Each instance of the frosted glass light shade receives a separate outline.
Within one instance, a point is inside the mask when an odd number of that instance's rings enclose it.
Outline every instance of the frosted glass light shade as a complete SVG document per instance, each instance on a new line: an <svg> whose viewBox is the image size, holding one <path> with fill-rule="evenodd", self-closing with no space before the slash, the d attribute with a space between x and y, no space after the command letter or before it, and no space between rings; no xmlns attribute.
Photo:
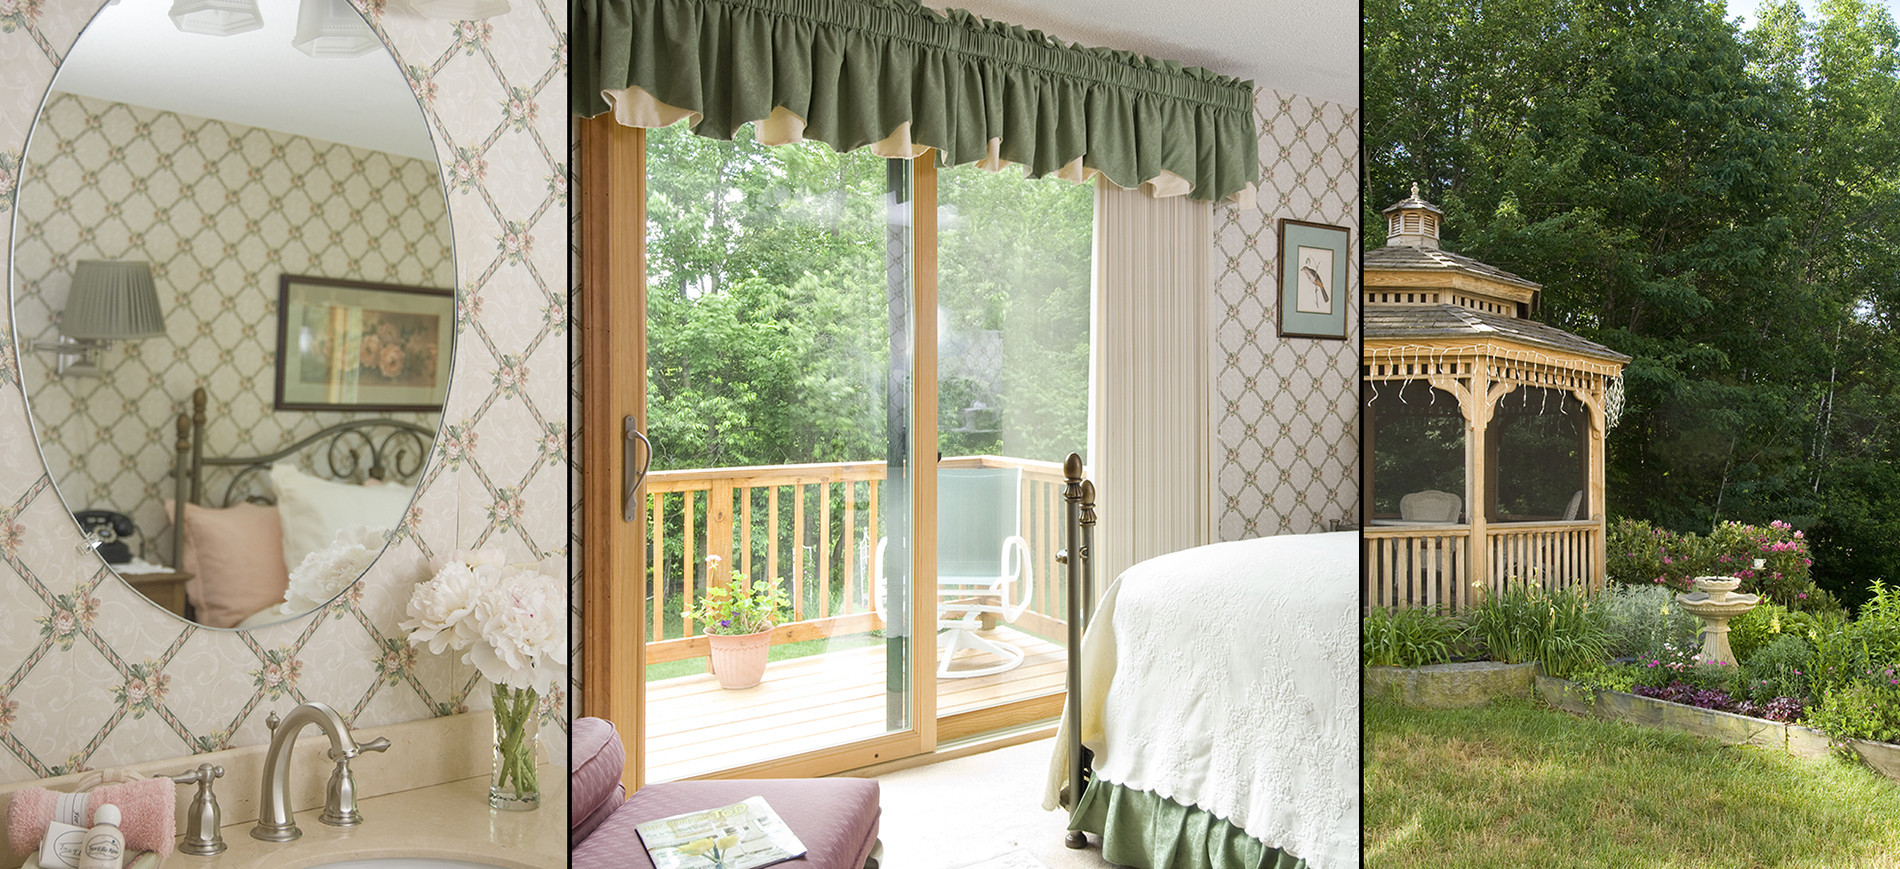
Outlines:
<svg viewBox="0 0 1900 869"><path fill-rule="evenodd" d="M59 327L61 334L74 339L107 340L137 339L160 336L165 333L164 321L149 264L144 262L83 260L76 264L73 283Z"/></svg>
<svg viewBox="0 0 1900 869"><path fill-rule="evenodd" d="M301 0L297 27L292 46L314 58L355 57L383 47L382 43L358 11L346 0Z"/></svg>
<svg viewBox="0 0 1900 869"><path fill-rule="evenodd" d="M227 36L257 30L263 26L263 20L255 0L175 0L168 14L174 25L180 32L217 36Z"/></svg>
<svg viewBox="0 0 1900 869"><path fill-rule="evenodd" d="M511 11L509 0L405 0L413 11L427 18L449 20L480 20L505 14Z"/></svg>

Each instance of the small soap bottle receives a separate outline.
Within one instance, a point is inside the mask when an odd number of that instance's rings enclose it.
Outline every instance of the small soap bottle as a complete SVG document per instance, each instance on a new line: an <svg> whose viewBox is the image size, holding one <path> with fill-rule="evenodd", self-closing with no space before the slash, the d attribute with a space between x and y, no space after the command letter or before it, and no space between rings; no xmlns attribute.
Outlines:
<svg viewBox="0 0 1900 869"><path fill-rule="evenodd" d="M94 824L87 833L83 852L79 864L80 869L122 869L124 852L124 837L118 826L121 819L119 808L111 804L103 804L94 814Z"/></svg>

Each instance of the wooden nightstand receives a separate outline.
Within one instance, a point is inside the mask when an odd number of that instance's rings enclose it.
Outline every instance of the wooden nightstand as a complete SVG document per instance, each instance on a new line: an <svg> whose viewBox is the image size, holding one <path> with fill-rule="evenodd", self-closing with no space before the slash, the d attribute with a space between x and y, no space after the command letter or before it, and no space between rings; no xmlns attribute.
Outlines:
<svg viewBox="0 0 1900 869"><path fill-rule="evenodd" d="M194 575L181 571L159 573L123 574L124 579L136 590L158 605L183 617L186 609L185 585Z"/></svg>

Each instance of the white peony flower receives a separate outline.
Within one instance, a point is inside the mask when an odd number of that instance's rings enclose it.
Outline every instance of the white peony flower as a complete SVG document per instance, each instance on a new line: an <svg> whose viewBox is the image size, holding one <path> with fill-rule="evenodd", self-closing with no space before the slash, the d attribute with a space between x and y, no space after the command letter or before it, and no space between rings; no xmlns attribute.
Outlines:
<svg viewBox="0 0 1900 869"><path fill-rule="evenodd" d="M384 548L388 531L361 525L341 529L329 545L308 555L290 574L284 602L278 611L285 615L298 615L323 606L358 579Z"/></svg>
<svg viewBox="0 0 1900 869"><path fill-rule="evenodd" d="M483 594L470 620L480 622L481 642L472 643L465 654L465 661L474 665L494 684L529 688L544 693L557 683L567 662L566 605L564 590L556 578L533 571L518 571L503 577Z"/></svg>
<svg viewBox="0 0 1900 869"><path fill-rule="evenodd" d="M438 571L434 577L416 586L407 605L407 612L412 617L399 623L399 627L409 632L412 644L427 644L431 652L439 654L446 650L462 650L480 638L480 628L469 619L480 601L488 583L465 564L451 562Z"/></svg>

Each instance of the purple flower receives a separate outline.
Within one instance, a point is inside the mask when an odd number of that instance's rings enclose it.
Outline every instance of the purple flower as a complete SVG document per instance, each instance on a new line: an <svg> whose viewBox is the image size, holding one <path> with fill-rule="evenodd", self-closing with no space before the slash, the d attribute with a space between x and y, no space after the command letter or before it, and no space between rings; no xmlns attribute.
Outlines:
<svg viewBox="0 0 1900 869"><path fill-rule="evenodd" d="M729 627L731 626L731 619L722 619L720 623L722 626Z"/></svg>

